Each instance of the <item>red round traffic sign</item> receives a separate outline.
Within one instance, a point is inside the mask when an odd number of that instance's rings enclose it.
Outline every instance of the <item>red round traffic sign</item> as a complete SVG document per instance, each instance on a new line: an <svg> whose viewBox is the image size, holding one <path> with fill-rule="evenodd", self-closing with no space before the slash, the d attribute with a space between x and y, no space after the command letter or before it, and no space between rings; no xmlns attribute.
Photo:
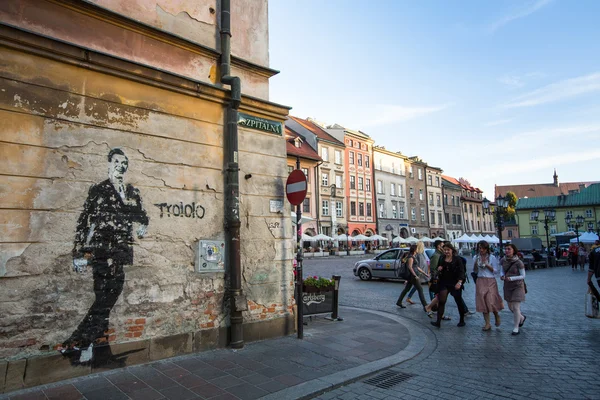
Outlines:
<svg viewBox="0 0 600 400"><path fill-rule="evenodd" d="M289 202L293 205L300 205L304 200L306 196L307 190L307 180L305 175L302 170L296 169L291 172L287 179L286 184L286 195Z"/></svg>

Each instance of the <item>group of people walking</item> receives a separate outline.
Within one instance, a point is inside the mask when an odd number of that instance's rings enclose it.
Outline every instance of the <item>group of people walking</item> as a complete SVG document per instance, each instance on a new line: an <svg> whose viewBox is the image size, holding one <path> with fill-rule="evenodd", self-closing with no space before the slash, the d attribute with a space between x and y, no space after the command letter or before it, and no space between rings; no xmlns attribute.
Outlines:
<svg viewBox="0 0 600 400"><path fill-rule="evenodd" d="M578 245L574 243L570 243L568 250L568 258L570 263L573 270L577 270L578 265L581 270L584 270L588 255L588 253L583 242Z"/></svg>
<svg viewBox="0 0 600 400"><path fill-rule="evenodd" d="M459 327L465 326L465 319L468 309L462 297L463 285L467 279L466 260L457 255L457 251L451 243L437 240L434 245L436 249L428 266L424 254L423 242L411 246L405 262L411 275L396 303L400 308L406 308L402 301L407 294L418 293L424 310L431 318L437 308L437 318L430 323L439 328L442 320L449 320L444 314L448 295L453 296L460 314ZM480 241L477 246L472 276L476 286L476 311L483 313L484 322L483 331L491 330L490 314L494 314L494 324L498 327L501 323L500 312L504 307L496 280L498 276L504 283L503 291L504 299L513 315L513 335L518 335L526 319L520 309L521 302L525 301L526 288L525 281L525 266L518 256L518 249L512 244L505 245L504 256L499 260L490 250L489 244L485 241ZM428 305L421 284L421 277L425 278L429 286L430 302Z"/></svg>

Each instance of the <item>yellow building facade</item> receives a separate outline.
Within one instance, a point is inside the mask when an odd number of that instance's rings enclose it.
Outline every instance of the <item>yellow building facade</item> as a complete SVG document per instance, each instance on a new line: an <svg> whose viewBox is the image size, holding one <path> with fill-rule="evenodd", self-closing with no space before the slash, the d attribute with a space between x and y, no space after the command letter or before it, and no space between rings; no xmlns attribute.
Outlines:
<svg viewBox="0 0 600 400"><path fill-rule="evenodd" d="M0 340L0 393L92 372L227 345L237 336L236 347L247 341L288 334L293 331L292 229L283 187L287 176L286 150L282 130L289 108L268 102L268 79L277 72L268 67L267 0L240 1L231 8L231 74L241 79L240 122L235 144L231 139L227 118L235 102L230 86L221 83L223 35L219 30L222 1L97 1L9 0L0 2L0 218L0 329L5 333ZM237 247L237 268L232 263L230 243ZM239 232L239 240L231 241L233 224ZM239 184L228 179L239 174ZM273 200L283 209L272 209Z"/></svg>

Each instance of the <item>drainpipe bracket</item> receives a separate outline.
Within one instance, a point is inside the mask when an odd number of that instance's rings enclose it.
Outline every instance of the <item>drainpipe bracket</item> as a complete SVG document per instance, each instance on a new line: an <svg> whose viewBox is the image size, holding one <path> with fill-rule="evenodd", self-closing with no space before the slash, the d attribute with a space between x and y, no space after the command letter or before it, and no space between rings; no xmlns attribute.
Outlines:
<svg viewBox="0 0 600 400"><path fill-rule="evenodd" d="M234 296L235 310L236 311L247 311L248 309L248 305L246 296L242 294L241 294Z"/></svg>

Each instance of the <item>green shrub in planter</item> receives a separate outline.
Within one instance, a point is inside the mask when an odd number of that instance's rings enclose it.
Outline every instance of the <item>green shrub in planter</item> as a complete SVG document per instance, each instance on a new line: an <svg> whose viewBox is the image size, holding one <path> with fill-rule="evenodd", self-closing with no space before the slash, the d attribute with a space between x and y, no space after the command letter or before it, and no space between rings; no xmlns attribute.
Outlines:
<svg viewBox="0 0 600 400"><path fill-rule="evenodd" d="M309 277L304 279L303 284L303 291L307 293L313 293L320 292L333 291L335 285L333 280L328 278L315 276Z"/></svg>

